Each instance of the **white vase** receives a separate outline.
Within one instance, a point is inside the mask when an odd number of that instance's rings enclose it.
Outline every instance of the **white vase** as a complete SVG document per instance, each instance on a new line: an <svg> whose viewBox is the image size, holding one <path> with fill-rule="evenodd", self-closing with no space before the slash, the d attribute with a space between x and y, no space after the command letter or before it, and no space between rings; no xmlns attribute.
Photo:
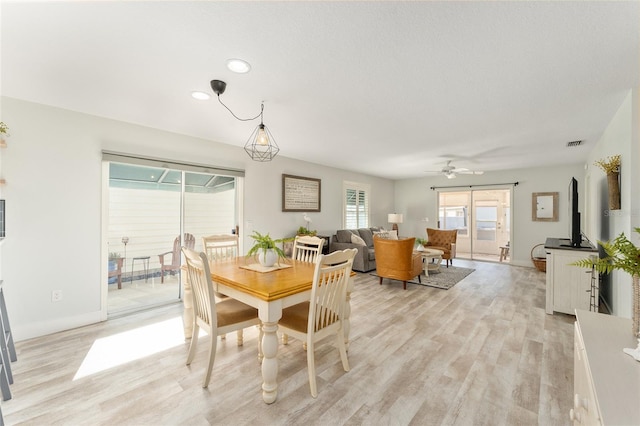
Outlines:
<svg viewBox="0 0 640 426"><path fill-rule="evenodd" d="M416 251L423 252L425 249L423 245L421 244L419 244L416 249Z"/></svg>
<svg viewBox="0 0 640 426"><path fill-rule="evenodd" d="M274 249L267 249L266 251L260 250L258 254L258 261L262 266L269 267L273 266L277 261L278 260L278 256Z"/></svg>

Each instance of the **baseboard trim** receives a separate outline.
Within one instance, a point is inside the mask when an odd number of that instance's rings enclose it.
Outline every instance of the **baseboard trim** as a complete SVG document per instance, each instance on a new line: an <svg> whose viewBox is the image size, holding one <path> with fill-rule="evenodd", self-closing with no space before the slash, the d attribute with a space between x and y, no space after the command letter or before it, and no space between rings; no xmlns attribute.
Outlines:
<svg viewBox="0 0 640 426"><path fill-rule="evenodd" d="M101 322L101 311L96 311L81 315L38 322L20 326L16 326L12 324L12 334L16 342L55 333L96 323Z"/></svg>

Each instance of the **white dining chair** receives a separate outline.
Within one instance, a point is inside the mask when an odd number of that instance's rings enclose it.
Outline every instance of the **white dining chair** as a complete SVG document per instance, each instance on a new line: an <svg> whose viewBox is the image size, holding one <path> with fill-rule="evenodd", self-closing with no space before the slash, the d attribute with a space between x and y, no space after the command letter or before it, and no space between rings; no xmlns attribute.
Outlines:
<svg viewBox="0 0 640 426"><path fill-rule="evenodd" d="M324 239L313 236L296 236L294 242L292 258L299 261L311 262L315 262L318 255L322 252L322 248L324 244Z"/></svg>
<svg viewBox="0 0 640 426"><path fill-rule="evenodd" d="M185 256L189 278L191 284L194 315L193 329L189 351L187 358L186 365L190 365L195 355L200 327L210 335L209 359L202 387L207 387L210 381L212 369L215 359L217 344L217 336L230 332L244 329L253 325L259 325L258 310L232 298L227 298L216 303L214 295L214 284L211 279L209 260L204 252L200 253L183 247L182 251ZM261 345L262 335L260 335L258 342L259 359L261 356ZM239 346L243 344L239 342Z"/></svg>
<svg viewBox="0 0 640 426"><path fill-rule="evenodd" d="M296 236L294 242L292 254L292 258L299 261L309 262L314 263L321 252L324 244L324 239L313 236ZM283 333L281 339L282 344L287 345L288 343L288 337L286 333Z"/></svg>
<svg viewBox="0 0 640 426"><path fill-rule="evenodd" d="M217 262L237 257L239 253L239 240L238 235L228 234L222 234L220 235L213 235L202 237L203 245L203 250L206 254L210 262Z"/></svg>
<svg viewBox="0 0 640 426"><path fill-rule="evenodd" d="M239 253L239 239L238 235L228 234L221 234L202 237L203 247L203 251L206 253L211 269L215 269L215 263L237 257ZM242 346L243 338L243 330L237 330L237 336L238 344ZM214 293L218 300L222 300L229 297L216 291ZM227 336L223 334L219 336L224 340Z"/></svg>
<svg viewBox="0 0 640 426"><path fill-rule="evenodd" d="M335 336L344 371L350 370L346 349L343 324L343 320L345 313L347 290L352 268L353 260L357 252L356 248L341 251L337 251L327 255L318 255L313 280L311 298L309 302L304 302L284 309L278 325L285 333L306 343L307 347L307 359L310 390L313 397L317 397L317 391L314 349L317 342L329 336Z"/></svg>

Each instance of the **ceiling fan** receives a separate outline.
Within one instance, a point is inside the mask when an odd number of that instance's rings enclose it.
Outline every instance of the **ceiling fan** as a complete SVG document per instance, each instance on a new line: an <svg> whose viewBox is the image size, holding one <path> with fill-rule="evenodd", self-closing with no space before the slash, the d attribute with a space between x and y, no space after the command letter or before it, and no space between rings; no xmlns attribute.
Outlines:
<svg viewBox="0 0 640 426"><path fill-rule="evenodd" d="M439 173L445 175L449 179L454 179L459 174L481 175L485 172L481 171L477 171L471 170L464 168L457 168L449 163L451 163L450 159L446 164L441 170L437 171L425 171L428 173Z"/></svg>

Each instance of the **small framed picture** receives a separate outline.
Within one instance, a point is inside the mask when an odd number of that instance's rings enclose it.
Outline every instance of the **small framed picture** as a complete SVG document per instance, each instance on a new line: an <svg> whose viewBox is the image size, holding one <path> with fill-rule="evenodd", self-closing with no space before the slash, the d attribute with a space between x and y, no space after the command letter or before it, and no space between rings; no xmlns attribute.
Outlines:
<svg viewBox="0 0 640 426"><path fill-rule="evenodd" d="M558 200L559 192L540 192L532 194L532 221L558 221Z"/></svg>

